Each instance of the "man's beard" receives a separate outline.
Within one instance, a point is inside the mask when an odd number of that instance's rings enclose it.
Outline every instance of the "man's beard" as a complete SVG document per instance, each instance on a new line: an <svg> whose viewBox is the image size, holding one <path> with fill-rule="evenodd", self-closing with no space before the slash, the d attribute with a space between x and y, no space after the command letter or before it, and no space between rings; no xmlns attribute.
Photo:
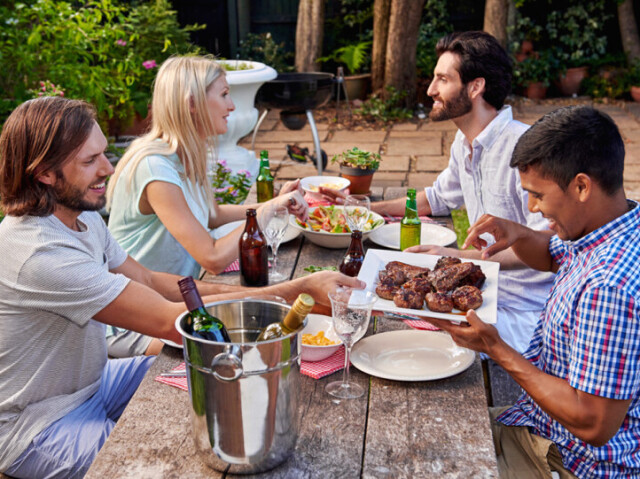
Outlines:
<svg viewBox="0 0 640 479"><path fill-rule="evenodd" d="M466 114L472 110L472 103L466 90L466 86L463 85L458 96L447 102L442 101L442 107L438 109L432 109L428 117L433 121L443 121L457 118Z"/></svg>
<svg viewBox="0 0 640 479"><path fill-rule="evenodd" d="M84 199L86 192L84 192L67 182L62 174L58 174L58 179L53 187L54 193L58 204L71 210L80 212L85 211L98 211L104 207L106 203L106 198L104 195L94 203L88 201Z"/></svg>

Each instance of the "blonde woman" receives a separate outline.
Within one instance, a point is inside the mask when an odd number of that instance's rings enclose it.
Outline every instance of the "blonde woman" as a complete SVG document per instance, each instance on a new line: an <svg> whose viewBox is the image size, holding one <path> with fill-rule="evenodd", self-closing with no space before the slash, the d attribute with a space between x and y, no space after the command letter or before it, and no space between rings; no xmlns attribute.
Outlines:
<svg viewBox="0 0 640 479"><path fill-rule="evenodd" d="M222 272L238 255L238 242L243 226L216 240L211 237L211 230L224 224L245 218L247 205L216 205L207 175L207 155L215 150L215 137L227 131L227 118L234 109L224 71L211 57L172 57L162 64L155 81L152 104L152 122L150 132L132 143L118 164L107 188L107 206L110 210L109 229L120 244L132 257L151 270L198 277L201 267L214 274ZM128 332L108 336L109 354L115 357L157 352L162 343ZM286 204L292 214L305 216L307 208L297 181L285 185L281 194L270 202L258 206L258 215L262 215L269 204Z"/></svg>

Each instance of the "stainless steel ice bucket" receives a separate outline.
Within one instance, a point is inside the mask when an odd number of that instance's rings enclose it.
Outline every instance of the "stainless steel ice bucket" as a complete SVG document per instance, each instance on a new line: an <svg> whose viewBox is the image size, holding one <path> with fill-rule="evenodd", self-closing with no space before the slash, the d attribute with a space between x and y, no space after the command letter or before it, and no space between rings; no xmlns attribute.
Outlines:
<svg viewBox="0 0 640 479"><path fill-rule="evenodd" d="M205 304L210 313L223 321L229 332L232 343L221 343L203 340L187 334L185 328L186 312L176 319L176 327L182 336L191 404L191 414L196 447L207 464L217 470L238 474L247 474L269 470L286 460L294 450L299 430L298 417L299 349L300 332L285 337L263 342L254 342L262 328L283 318L291 307L279 302L247 299L217 302Z"/></svg>

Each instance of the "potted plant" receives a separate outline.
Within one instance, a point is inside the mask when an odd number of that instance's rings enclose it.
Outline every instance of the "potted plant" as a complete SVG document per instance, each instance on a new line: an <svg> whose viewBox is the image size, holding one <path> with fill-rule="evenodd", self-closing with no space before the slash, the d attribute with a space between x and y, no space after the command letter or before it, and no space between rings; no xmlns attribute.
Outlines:
<svg viewBox="0 0 640 479"><path fill-rule="evenodd" d="M523 89L523 95L531 99L544 99L546 96L546 92L551 80L556 76L556 66L550 51L546 50L542 52L534 52L522 60L514 62L513 79L515 84Z"/></svg>
<svg viewBox="0 0 640 479"><path fill-rule="evenodd" d="M344 87L349 100L359 99L364 100L368 92L371 79L371 73L362 73L362 68L367 64L370 59L370 50L372 43L371 41L363 41L352 44L336 49L329 55L318 59L320 62L333 61L346 67L346 75L344 78Z"/></svg>
<svg viewBox="0 0 640 479"><path fill-rule="evenodd" d="M559 61L562 68L556 84L564 96L575 96L579 91L582 80L588 75L588 65L605 53L607 40L604 30L604 24L610 16L604 13L604 1L594 1L573 5L562 11L553 11L548 15L546 29L550 42L555 45L554 50L554 55Z"/></svg>
<svg viewBox="0 0 640 479"><path fill-rule="evenodd" d="M373 175L378 168L382 157L377 153L367 152L355 147L340 154L334 156L331 161L340 165L340 171L342 176L350 181L350 192L353 194L369 194Z"/></svg>

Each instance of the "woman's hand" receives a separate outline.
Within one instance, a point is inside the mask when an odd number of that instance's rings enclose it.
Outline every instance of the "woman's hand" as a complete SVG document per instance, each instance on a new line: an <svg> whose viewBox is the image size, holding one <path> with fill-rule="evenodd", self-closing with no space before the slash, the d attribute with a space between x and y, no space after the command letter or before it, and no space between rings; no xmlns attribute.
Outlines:
<svg viewBox="0 0 640 479"><path fill-rule="evenodd" d="M297 180L293 180L285 182L278 194L278 196L287 194L294 191L298 191L302 195L304 196L304 190L302 189L300 179L295 179Z"/></svg>
<svg viewBox="0 0 640 479"><path fill-rule="evenodd" d="M302 221L306 221L308 218L308 212L309 206L301 193L297 190L284 195L280 195L273 200L276 204L287 207L290 214L293 214Z"/></svg>

